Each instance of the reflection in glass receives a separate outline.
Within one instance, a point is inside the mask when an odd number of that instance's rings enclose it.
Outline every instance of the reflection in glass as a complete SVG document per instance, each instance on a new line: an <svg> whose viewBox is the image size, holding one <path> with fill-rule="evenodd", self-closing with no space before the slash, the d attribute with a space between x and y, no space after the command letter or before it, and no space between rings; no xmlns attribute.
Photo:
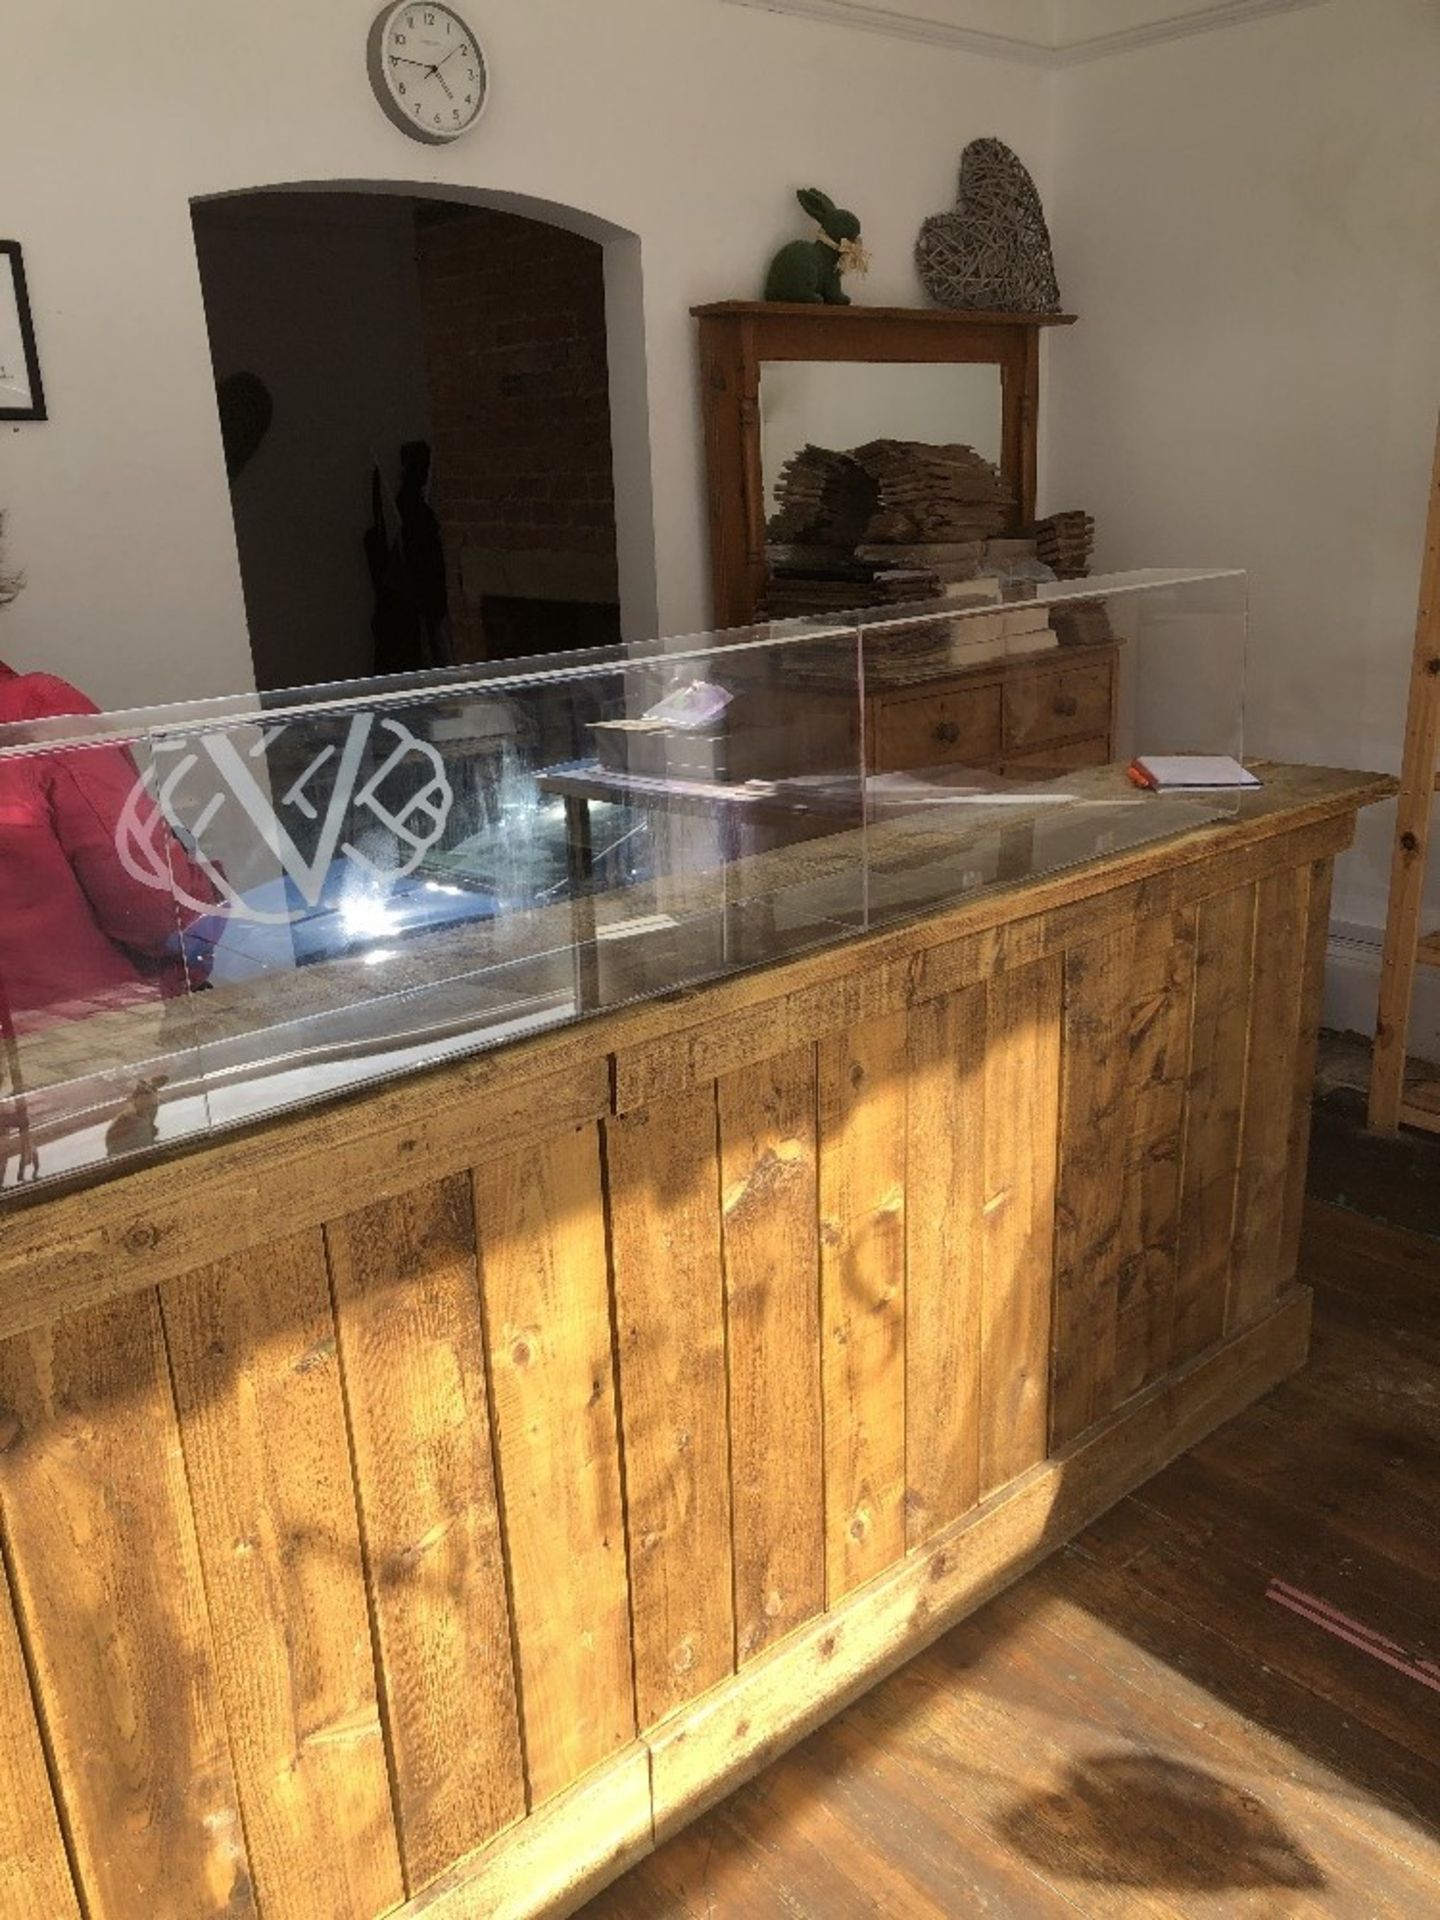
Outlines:
<svg viewBox="0 0 1440 1920"><path fill-rule="evenodd" d="M1232 794L1139 794L1124 773L1132 752L1238 752L1243 739L1244 576L1151 574L995 590L998 598L806 621L277 698L205 703L152 716L65 718L0 731L0 1186L73 1173L747 967L769 963L957 900L1223 817L1238 804ZM53 915L66 900L84 911L60 929Z"/></svg>

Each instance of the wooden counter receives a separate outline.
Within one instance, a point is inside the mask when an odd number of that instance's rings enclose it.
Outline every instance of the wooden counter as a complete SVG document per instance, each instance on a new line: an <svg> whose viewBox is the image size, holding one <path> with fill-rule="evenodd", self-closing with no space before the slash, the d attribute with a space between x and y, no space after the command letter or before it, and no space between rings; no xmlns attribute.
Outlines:
<svg viewBox="0 0 1440 1920"><path fill-rule="evenodd" d="M95 1187L0 1211L0 1908L8 1920L197 1920L206 1915L332 1920L562 1912L1304 1360L1309 1300L1294 1275L1332 860L1389 781L1279 769L1237 820L977 897L902 926L279 1120Z"/></svg>

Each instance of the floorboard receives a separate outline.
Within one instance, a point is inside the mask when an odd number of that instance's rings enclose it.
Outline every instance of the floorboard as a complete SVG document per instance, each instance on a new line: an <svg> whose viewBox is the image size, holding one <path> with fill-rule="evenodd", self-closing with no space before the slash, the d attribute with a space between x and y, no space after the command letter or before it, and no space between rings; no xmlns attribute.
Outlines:
<svg viewBox="0 0 1440 1920"><path fill-rule="evenodd" d="M960 1626L639 1866L585 1909L586 1920L855 1920L862 1916L1169 1917L1319 1915L1381 1920L1440 1912L1440 1242L1311 1200L1303 1273L1318 1293L1313 1364L1147 1485L1030 1576Z"/></svg>

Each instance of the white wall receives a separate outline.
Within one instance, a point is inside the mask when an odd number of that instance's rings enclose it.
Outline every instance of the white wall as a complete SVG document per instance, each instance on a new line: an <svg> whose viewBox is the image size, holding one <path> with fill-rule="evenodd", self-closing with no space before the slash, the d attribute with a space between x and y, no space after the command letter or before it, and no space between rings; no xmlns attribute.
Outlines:
<svg viewBox="0 0 1440 1920"><path fill-rule="evenodd" d="M58 0L43 10L12 10L0 76L0 160L6 234L24 242L51 421L0 433L0 505L8 507L11 556L31 583L0 627L0 649L18 664L69 673L107 706L226 691L249 684L249 660L188 204L191 197L274 183L407 181L532 196L580 208L640 237L661 625L674 631L706 622L706 561L691 303L758 292L770 250L806 230L792 189L816 183L862 213L876 265L862 297L902 303L918 299L911 247L922 217L951 203L960 147L981 131L1008 139L1049 184L1049 74L709 0L475 0L495 81L491 107L475 132L447 151L419 147L385 120L369 91L363 58L372 0L246 0L245 6L195 6L192 0L137 0L122 8ZM634 531L622 528L622 565L633 556ZM634 391L633 355L618 374Z"/></svg>
<svg viewBox="0 0 1440 1920"><path fill-rule="evenodd" d="M1064 296L1082 323L1052 341L1046 468L1050 504L1082 503L1094 511L1104 565L1228 562L1252 571L1252 616L1247 744L1251 751L1333 764L1397 770L1440 381L1440 9L1430 0L1337 0L1069 70L1059 81L1055 184L1049 203ZM1339 868L1336 918L1365 928L1383 924L1393 815L1387 807L1364 816L1357 850Z"/></svg>
<svg viewBox="0 0 1440 1920"><path fill-rule="evenodd" d="M370 472L376 462L391 490L398 484L398 447L406 440L431 438L412 202L399 197L284 194L206 202L196 209L196 241L216 375L245 370L263 378L275 403L271 428L232 486L236 534L243 554L246 613L259 677L268 688L291 688L361 677L371 672L373 591L361 541L370 519Z"/></svg>

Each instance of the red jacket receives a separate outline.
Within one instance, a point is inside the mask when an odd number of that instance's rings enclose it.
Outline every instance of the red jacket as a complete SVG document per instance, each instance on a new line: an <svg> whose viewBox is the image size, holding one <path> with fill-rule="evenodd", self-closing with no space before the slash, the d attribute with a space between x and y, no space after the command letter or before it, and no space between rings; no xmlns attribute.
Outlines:
<svg viewBox="0 0 1440 1920"><path fill-rule="evenodd" d="M0 1022L21 1031L140 1000L183 992L187 977L180 953L180 934L197 916L165 891L152 889L128 873L117 852L117 827L138 778L135 762L123 747L57 747L55 751L0 759ZM64 680L44 674L17 675L0 662L0 725L57 715L97 713L94 704ZM138 831L186 893L196 900L219 899L215 888L184 851L148 797L138 811Z"/></svg>

